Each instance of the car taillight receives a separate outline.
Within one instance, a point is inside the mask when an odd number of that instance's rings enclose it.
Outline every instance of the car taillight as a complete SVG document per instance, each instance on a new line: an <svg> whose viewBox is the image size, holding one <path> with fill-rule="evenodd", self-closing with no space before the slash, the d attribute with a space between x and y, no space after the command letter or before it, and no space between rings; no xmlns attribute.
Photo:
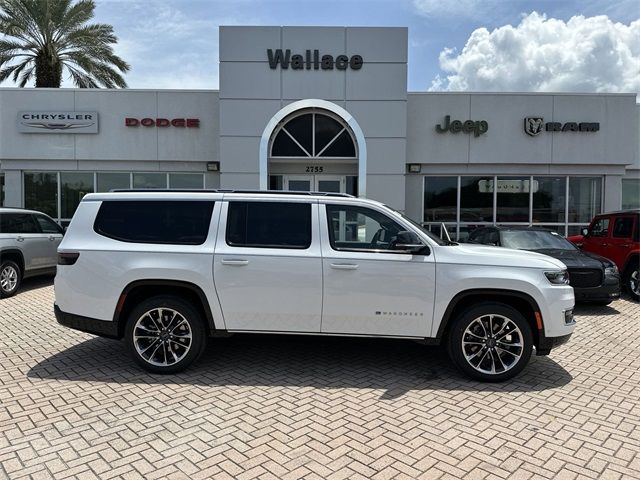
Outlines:
<svg viewBox="0 0 640 480"><path fill-rule="evenodd" d="M58 252L57 263L59 265L71 265L75 264L80 255L79 252Z"/></svg>

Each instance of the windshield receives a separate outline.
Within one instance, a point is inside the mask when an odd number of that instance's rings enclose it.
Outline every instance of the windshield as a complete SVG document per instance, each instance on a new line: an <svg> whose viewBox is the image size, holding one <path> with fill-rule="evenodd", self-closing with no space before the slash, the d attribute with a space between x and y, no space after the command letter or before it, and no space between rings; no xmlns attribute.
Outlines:
<svg viewBox="0 0 640 480"><path fill-rule="evenodd" d="M575 247L568 241L556 232L535 230L508 230L501 232L502 238L502 246L508 248L528 250L543 250L547 249L562 250L575 250Z"/></svg>
<svg viewBox="0 0 640 480"><path fill-rule="evenodd" d="M431 239L439 245L447 245L447 242L444 241L437 236L427 230L421 225L405 215L389 206L385 204L385 207L392 211L403 219L411 224L427 235Z"/></svg>

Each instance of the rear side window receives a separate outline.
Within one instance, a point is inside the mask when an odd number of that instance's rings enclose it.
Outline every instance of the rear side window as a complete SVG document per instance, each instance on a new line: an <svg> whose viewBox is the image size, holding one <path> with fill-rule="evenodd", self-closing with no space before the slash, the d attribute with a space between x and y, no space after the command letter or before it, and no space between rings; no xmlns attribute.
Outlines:
<svg viewBox="0 0 640 480"><path fill-rule="evenodd" d="M613 231L613 237L624 238L631 238L634 221L634 217L619 217L615 219Z"/></svg>
<svg viewBox="0 0 640 480"><path fill-rule="evenodd" d="M27 234L40 233L40 229L35 222L32 215L27 213L4 213L0 215L0 233Z"/></svg>
<svg viewBox="0 0 640 480"><path fill-rule="evenodd" d="M230 202L228 210L226 241L228 245L239 247L296 249L307 249L311 244L311 205L307 203L263 202Z"/></svg>
<svg viewBox="0 0 640 480"><path fill-rule="evenodd" d="M202 201L107 201L102 203L94 224L94 230L99 234L119 241L139 243L193 245L199 245L205 242L209 228L214 202Z"/></svg>

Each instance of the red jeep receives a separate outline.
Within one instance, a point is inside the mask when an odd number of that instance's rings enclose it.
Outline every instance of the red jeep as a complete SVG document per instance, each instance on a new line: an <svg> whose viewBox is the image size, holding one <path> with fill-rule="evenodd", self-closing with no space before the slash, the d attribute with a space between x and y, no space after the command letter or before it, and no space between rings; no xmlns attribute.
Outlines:
<svg viewBox="0 0 640 480"><path fill-rule="evenodd" d="M603 256L613 261L621 272L623 284L636 301L640 301L640 209L622 211L600 214L595 217L588 228L583 229L582 235L571 236L567 238L583 250Z"/></svg>

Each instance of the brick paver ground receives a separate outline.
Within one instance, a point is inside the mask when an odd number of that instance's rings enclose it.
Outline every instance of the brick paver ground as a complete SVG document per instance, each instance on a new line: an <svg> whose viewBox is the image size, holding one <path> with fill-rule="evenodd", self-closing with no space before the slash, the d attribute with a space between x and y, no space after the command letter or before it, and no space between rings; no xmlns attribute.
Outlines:
<svg viewBox="0 0 640 480"><path fill-rule="evenodd" d="M52 312L53 290L49 280L35 280L14 298L0 301L0 478L161 478L272 479L511 478L608 479L640 477L640 305L622 299L607 307L582 307L577 310L579 326L571 341L547 357L536 357L519 378L505 384L483 384L467 380L451 368L443 350L405 341L269 336L240 336L212 341L199 364L183 374L168 377L145 374L132 363L120 342L102 339L63 328L56 323Z"/></svg>

